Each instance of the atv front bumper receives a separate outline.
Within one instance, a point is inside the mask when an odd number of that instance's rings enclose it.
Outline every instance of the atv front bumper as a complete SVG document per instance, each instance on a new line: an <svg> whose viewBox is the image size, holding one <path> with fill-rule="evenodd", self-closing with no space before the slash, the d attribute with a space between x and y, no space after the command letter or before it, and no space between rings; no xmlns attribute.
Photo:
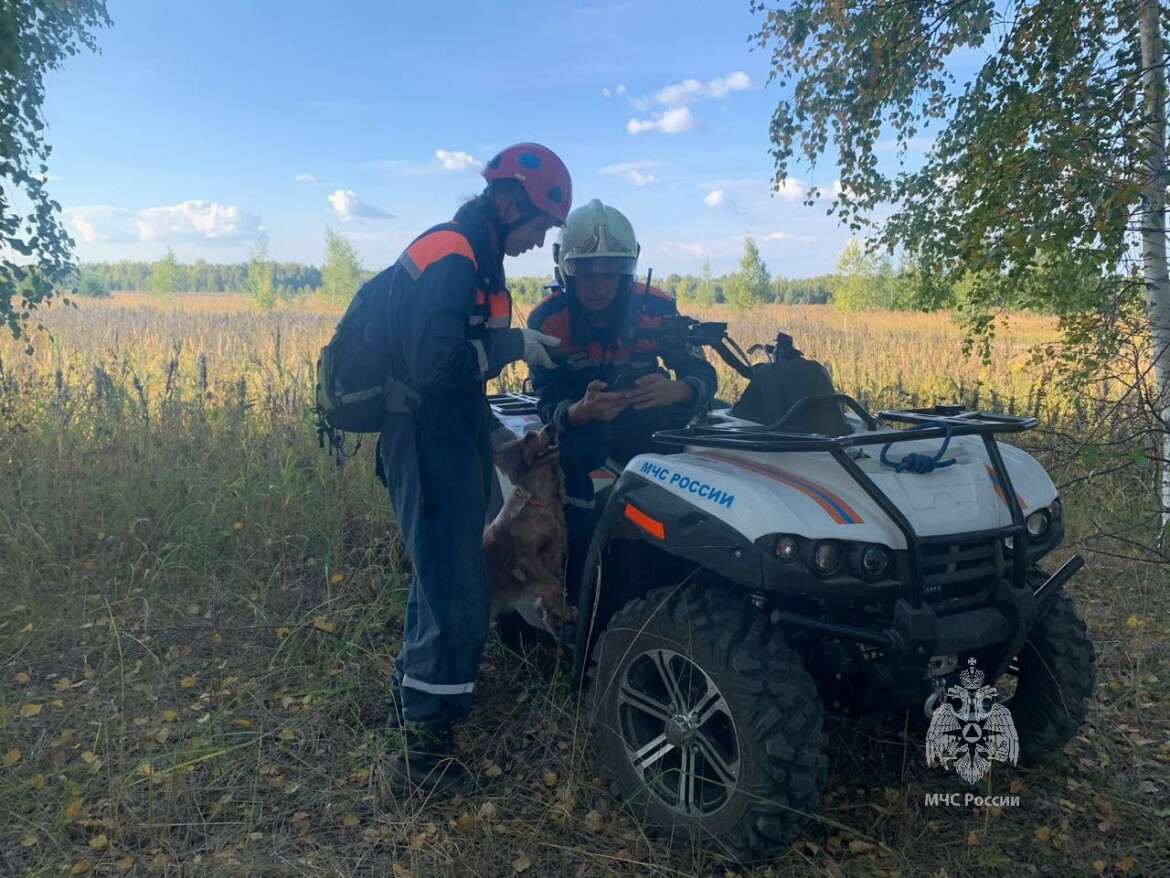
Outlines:
<svg viewBox="0 0 1170 878"><path fill-rule="evenodd" d="M997 679L1018 653L1047 604L1085 563L1082 557L1074 556L1052 575L1045 578L1038 570L1023 587L1014 587L1006 577L1000 580L989 605L941 616L928 601L915 606L903 597L895 602L892 624L883 630L836 623L777 610L771 613L771 622L791 628L810 630L861 644L872 657L866 670L869 685L855 706L862 709L871 708L907 707L919 703L933 692L935 681L930 672L933 658L951 656L975 656L980 667L994 670L991 680Z"/></svg>

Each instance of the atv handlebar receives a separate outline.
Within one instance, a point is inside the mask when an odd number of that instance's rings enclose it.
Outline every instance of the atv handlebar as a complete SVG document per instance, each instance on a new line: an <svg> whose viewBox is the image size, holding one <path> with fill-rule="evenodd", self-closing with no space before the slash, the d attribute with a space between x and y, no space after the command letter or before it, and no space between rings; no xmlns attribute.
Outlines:
<svg viewBox="0 0 1170 878"><path fill-rule="evenodd" d="M664 318L662 325L662 340L679 342L710 347L714 350L727 365L749 381L754 377L754 368L738 344L727 334L727 322L702 322L681 314Z"/></svg>

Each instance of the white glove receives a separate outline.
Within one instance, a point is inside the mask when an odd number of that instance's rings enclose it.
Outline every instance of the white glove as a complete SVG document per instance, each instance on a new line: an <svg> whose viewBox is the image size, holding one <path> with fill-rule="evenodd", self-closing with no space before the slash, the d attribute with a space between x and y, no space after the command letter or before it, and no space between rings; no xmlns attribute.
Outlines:
<svg viewBox="0 0 1170 878"><path fill-rule="evenodd" d="M525 343L522 358L528 365L540 366L549 369L556 369L557 365L549 354L549 348L559 348L562 343L560 339L529 328L520 328Z"/></svg>

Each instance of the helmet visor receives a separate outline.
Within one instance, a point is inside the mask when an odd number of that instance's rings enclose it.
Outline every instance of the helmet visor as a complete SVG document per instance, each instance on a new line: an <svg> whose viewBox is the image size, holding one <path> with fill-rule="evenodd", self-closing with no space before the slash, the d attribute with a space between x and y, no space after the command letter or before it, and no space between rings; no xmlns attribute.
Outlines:
<svg viewBox="0 0 1170 878"><path fill-rule="evenodd" d="M636 256L580 256L575 258L565 258L564 263L564 271L567 276L581 276L603 274L628 275L634 276L637 260Z"/></svg>

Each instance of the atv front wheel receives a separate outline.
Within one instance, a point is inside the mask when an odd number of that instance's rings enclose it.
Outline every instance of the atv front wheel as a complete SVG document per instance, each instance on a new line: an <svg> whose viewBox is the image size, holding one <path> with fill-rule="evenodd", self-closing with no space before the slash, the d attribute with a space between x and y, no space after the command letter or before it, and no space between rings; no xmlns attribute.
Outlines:
<svg viewBox="0 0 1170 878"><path fill-rule="evenodd" d="M730 595L695 586L662 588L629 603L613 617L597 645L590 713L593 745L601 770L629 813L655 829L699 843L714 841L745 863L776 853L795 839L817 808L827 771L822 724L823 711L815 686L799 655L788 648L759 612Z"/></svg>
<svg viewBox="0 0 1170 878"><path fill-rule="evenodd" d="M1052 599L1030 633L1026 642L1007 670L1007 676L1016 678L1014 692L1004 702L1010 709L1019 738L1021 763L1033 765L1060 751L1079 729L1086 718L1095 680L1094 664L1095 652L1084 621L1076 609L1072 598L1062 591Z"/></svg>

